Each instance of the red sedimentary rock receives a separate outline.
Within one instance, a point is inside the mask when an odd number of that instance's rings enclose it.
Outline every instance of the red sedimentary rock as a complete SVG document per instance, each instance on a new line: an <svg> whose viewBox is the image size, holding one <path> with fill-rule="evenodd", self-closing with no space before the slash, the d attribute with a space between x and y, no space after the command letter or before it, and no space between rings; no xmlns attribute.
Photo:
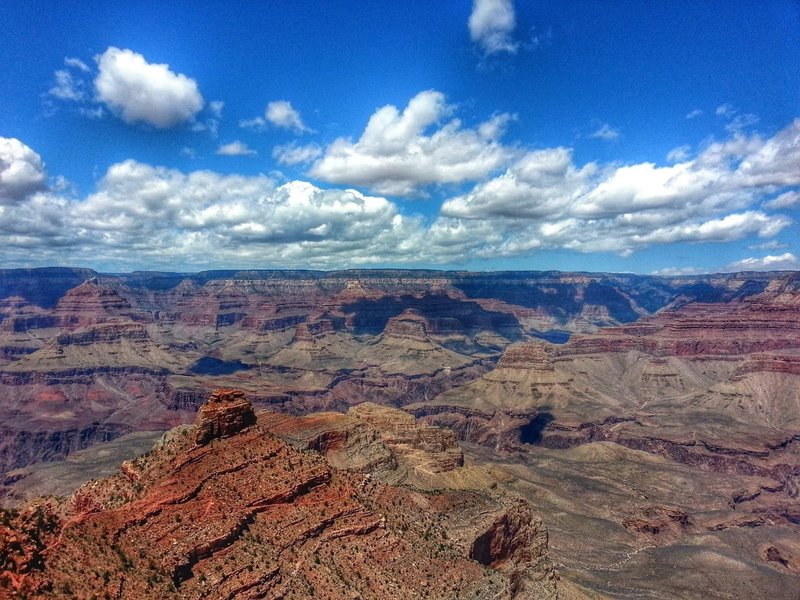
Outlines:
<svg viewBox="0 0 800 600"><path fill-rule="evenodd" d="M238 432L256 422L256 418L251 404L245 397L243 391L228 389L219 389L214 391L206 404L201 407L196 422L196 431L195 440L198 445L204 445L214 439L229 436Z"/></svg>
<svg viewBox="0 0 800 600"><path fill-rule="evenodd" d="M399 599L424 597L441 599L457 597L511 599L557 597L555 572L547 557L547 533L524 501L488 492L447 490L430 493L389 485L367 475L333 468L318 452L294 447L272 434L270 424L281 420L275 415L262 415L254 426L242 427L242 419L226 420L221 414L253 414L242 394L234 390L215 391L194 427L174 430L149 454L126 463L118 475L85 484L68 501L27 518L0 511L4 525L0 526L0 597L155 598L325 598ZM408 443L423 452L434 441L432 432L414 435L405 415L398 447ZM211 429L222 437L202 446L193 442L210 421L216 423ZM303 438L302 426L317 427L313 419L297 419L292 425L294 433ZM377 408L366 410L368 420L388 420ZM489 562L482 551L471 557L469 551L487 542ZM360 419L339 415L349 424ZM365 423L355 436L373 427Z"/></svg>

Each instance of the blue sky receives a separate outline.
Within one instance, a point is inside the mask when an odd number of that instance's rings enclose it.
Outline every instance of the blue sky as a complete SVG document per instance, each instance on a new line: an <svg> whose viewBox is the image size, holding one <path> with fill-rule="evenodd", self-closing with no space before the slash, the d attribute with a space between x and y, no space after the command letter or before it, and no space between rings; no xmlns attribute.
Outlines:
<svg viewBox="0 0 800 600"><path fill-rule="evenodd" d="M6 1L0 77L0 245L4 267L68 264L107 270L242 267L338 268L379 266L485 269L546 269L677 273L799 267L800 159L800 5L797 1L739 2L514 2L510 0L407 2L65 2Z"/></svg>

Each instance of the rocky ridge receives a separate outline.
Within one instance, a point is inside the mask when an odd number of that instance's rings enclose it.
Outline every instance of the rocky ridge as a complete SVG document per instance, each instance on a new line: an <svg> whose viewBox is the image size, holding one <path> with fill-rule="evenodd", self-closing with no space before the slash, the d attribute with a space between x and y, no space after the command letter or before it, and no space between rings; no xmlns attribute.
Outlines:
<svg viewBox="0 0 800 600"><path fill-rule="evenodd" d="M124 463L119 475L86 484L64 503L44 499L14 512L3 512L0 528L0 589L13 596L37 597L212 598L344 598L355 594L363 598L401 598L426 596L433 598L556 598L558 579L547 557L547 533L526 502L506 494L443 488L434 493L383 483L380 475L336 469L320 453L288 444L270 431L279 422L277 415L264 414L248 426L253 407L234 390L219 390L194 427L174 429L149 455ZM340 417L371 433L376 444L384 443L373 422L392 422L402 434L384 442L387 454L407 444L421 454L402 453L400 461L433 460L436 444L455 445L452 439L424 427L418 434L406 416L381 407L365 407L365 421L355 414ZM299 440L307 421L282 422L284 436L290 428ZM234 428L206 427L219 417L220 404L226 408L225 422L238 424Z"/></svg>

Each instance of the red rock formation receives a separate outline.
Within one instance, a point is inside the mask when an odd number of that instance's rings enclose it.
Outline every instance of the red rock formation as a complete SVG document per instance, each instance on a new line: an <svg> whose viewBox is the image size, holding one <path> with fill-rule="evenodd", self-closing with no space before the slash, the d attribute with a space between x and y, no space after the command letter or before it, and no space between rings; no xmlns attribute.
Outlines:
<svg viewBox="0 0 800 600"><path fill-rule="evenodd" d="M295 330L293 341L297 342L301 341L306 342L311 342L328 334L334 333L336 329L333 319L327 318L321 318L310 322L298 324Z"/></svg>
<svg viewBox="0 0 800 600"><path fill-rule="evenodd" d="M688 304L642 320L633 325L607 328L594 335L575 336L560 350L560 354L578 354L622 352L634 349L657 356L732 356L800 347L800 302L794 303L789 297L800 298L800 293L794 295L783 288L771 293L766 292L739 302L720 304Z"/></svg>
<svg viewBox="0 0 800 600"><path fill-rule="evenodd" d="M59 334L56 338L57 344L64 346L73 345L88 346L97 343L115 342L121 340L143 341L151 338L143 324L135 323L112 322L92 325L80 330Z"/></svg>
<svg viewBox="0 0 800 600"><path fill-rule="evenodd" d="M175 430L150 454L126 464L119 475L85 485L67 502L48 514L36 528L37 543L19 519L10 514L0 532L0 595L148 598L348 598L378 599L475 597L504 599L557 596L555 574L546 557L546 536L540 523L520 501L478 492L442 491L433 495L371 482L369 477L334 470L318 453L295 449L271 434L263 421L207 446L192 443L205 418L200 415L195 430ZM470 558L465 550L480 545L489 535L492 564ZM220 391L208 405L236 403L241 397L229 391Z"/></svg>
<svg viewBox="0 0 800 600"><path fill-rule="evenodd" d="M383 332L389 336L412 339L422 341L428 341L428 335L427 319L420 314L419 311L412 309L407 309L400 315L390 318Z"/></svg>
<svg viewBox="0 0 800 600"><path fill-rule="evenodd" d="M94 280L89 280L67 292L59 301L53 312L58 319L60 327L71 328L78 328L122 318L126 320L136 317L136 313L127 299L121 296L116 289L100 283Z"/></svg>
<svg viewBox="0 0 800 600"><path fill-rule="evenodd" d="M544 371L554 371L550 356L544 343L526 343L524 344L516 344L506 349L498 363L498 367L503 368L513 368L528 369Z"/></svg>
<svg viewBox="0 0 800 600"><path fill-rule="evenodd" d="M208 402L200 408L196 424L196 431L195 440L198 445L203 445L215 439L232 435L255 423L256 419L252 406L241 390L219 389L213 392Z"/></svg>

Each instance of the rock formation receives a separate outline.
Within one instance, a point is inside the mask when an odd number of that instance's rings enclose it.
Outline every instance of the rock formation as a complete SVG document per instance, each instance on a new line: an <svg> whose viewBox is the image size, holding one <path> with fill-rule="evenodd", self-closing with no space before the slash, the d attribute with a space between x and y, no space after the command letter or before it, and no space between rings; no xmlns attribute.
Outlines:
<svg viewBox="0 0 800 600"><path fill-rule="evenodd" d="M255 426L226 430L228 435L203 446L192 442L206 428L210 414L199 414L196 426L172 431L158 447L142 458L124 463L119 475L86 484L64 503L40 502L17 513L3 512L0 530L0 594L29 597L218 598L410 598L557 598L558 579L547 557L547 535L538 519L521 499L485 492L442 489L434 494L379 483L366 474L335 470L319 453L295 448L269 432L276 415L264 415ZM418 436L406 416L397 415L398 445L429 447L434 436L423 428ZM231 389L215 392L206 407L216 408L246 405L241 395ZM369 407L363 411L368 423L387 418ZM310 422L300 419L291 424L299 437Z"/></svg>
<svg viewBox="0 0 800 600"><path fill-rule="evenodd" d="M206 404L201 407L195 424L196 429L195 440L198 445L204 445L215 439L232 435L255 423L256 419L251 403L246 399L243 390L219 389L213 392Z"/></svg>

